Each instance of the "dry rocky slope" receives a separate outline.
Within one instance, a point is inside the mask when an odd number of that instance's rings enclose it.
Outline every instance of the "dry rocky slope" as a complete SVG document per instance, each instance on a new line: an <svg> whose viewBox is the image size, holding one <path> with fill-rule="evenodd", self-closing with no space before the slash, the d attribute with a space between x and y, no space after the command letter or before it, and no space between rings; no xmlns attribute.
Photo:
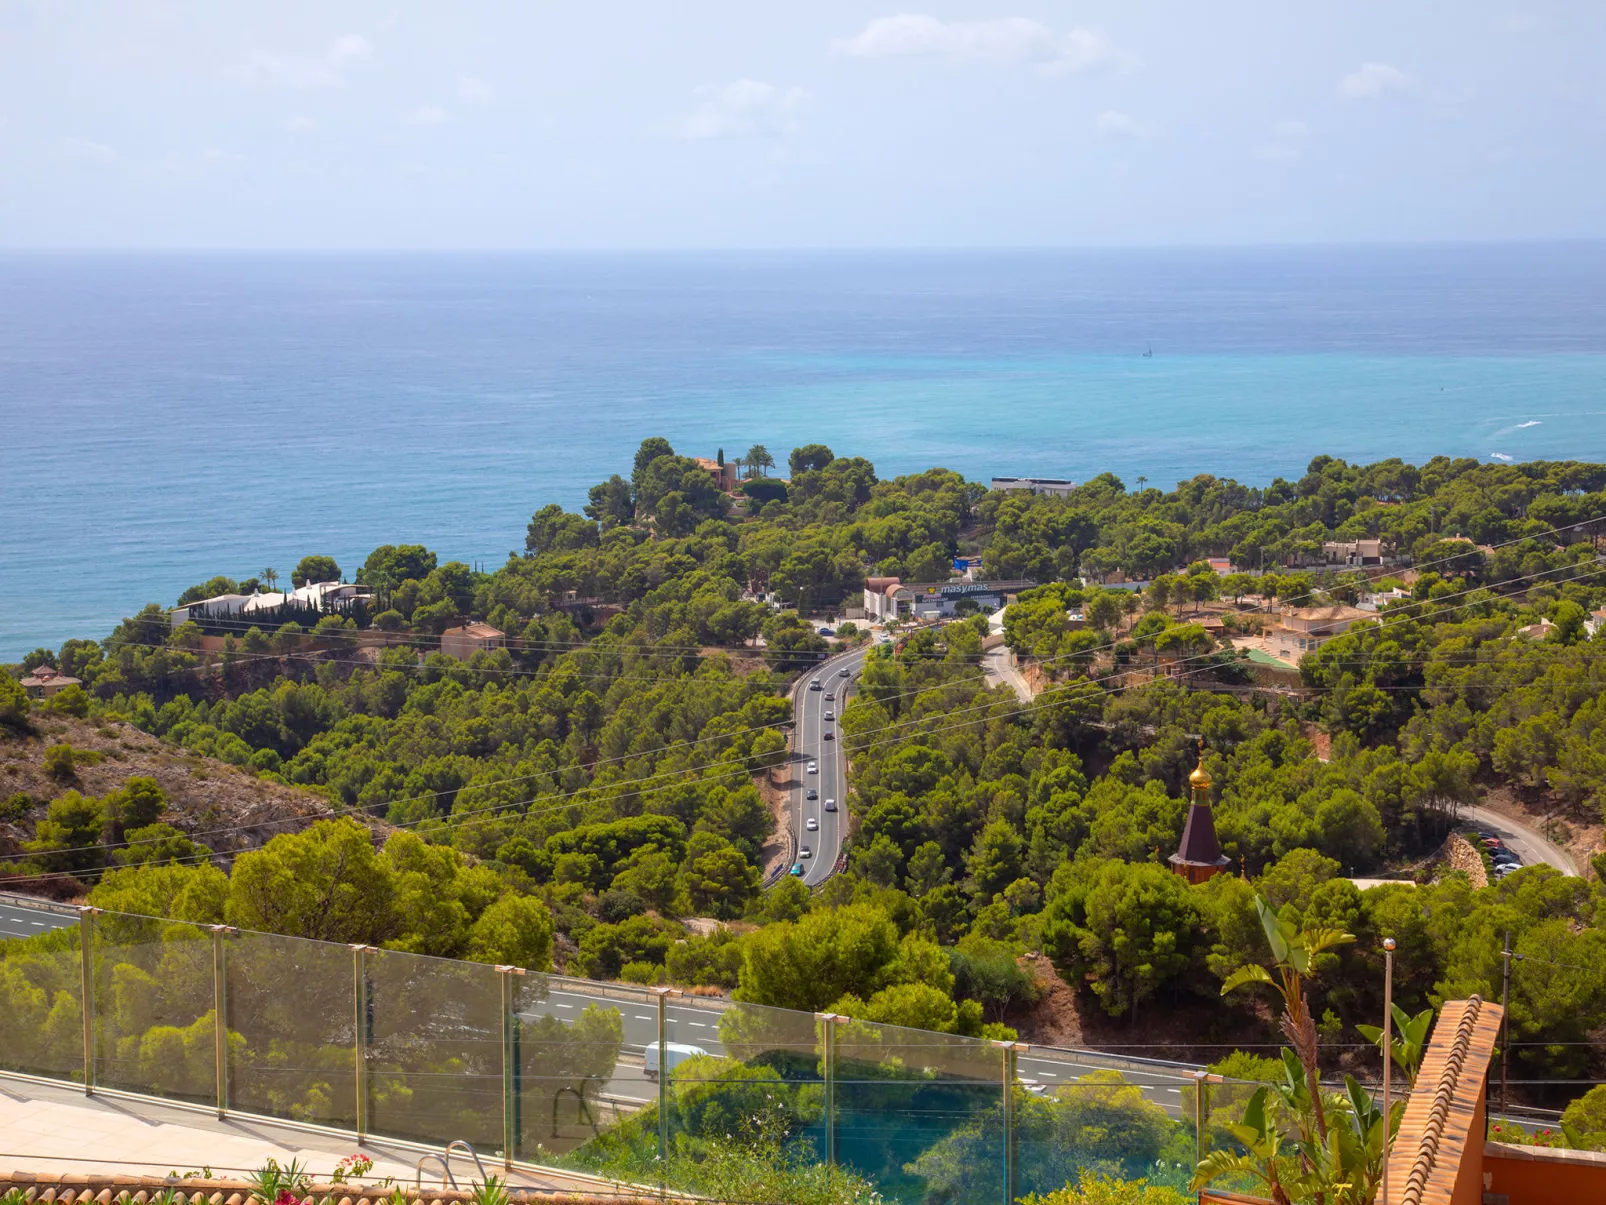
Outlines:
<svg viewBox="0 0 1606 1205"><path fill-rule="evenodd" d="M148 776L158 782L168 801L164 820L223 855L258 847L278 834L300 830L313 820L335 814L326 799L315 792L258 778L253 772L213 759L196 756L122 722L103 724L63 717L36 714L32 736L0 735L0 801L23 791L37 802L21 821L0 824L0 854L18 853L22 842L31 838L48 802L73 788L86 795L102 796L120 787L131 777ZM78 759L72 779L55 778L44 770L46 748L65 743L99 758Z"/></svg>

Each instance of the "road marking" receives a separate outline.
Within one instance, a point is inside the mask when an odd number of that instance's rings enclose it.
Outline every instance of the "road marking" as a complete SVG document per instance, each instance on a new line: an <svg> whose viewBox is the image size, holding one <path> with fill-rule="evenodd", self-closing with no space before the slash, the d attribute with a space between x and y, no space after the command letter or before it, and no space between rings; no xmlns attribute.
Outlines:
<svg viewBox="0 0 1606 1205"><path fill-rule="evenodd" d="M1036 1073L1045 1077L1058 1078L1057 1073L1043 1071L1039 1071Z"/></svg>
<svg viewBox="0 0 1606 1205"><path fill-rule="evenodd" d="M689 1025L693 1027L705 1028L708 1027L705 1023L697 1022L688 1022Z"/></svg>
<svg viewBox="0 0 1606 1205"><path fill-rule="evenodd" d="M571 1009L575 1006L568 1004L557 1003L555 1007L567 1009Z"/></svg>
<svg viewBox="0 0 1606 1205"><path fill-rule="evenodd" d="M43 927L45 922L34 921L27 922L34 926L39 927Z"/></svg>
<svg viewBox="0 0 1606 1205"><path fill-rule="evenodd" d="M634 1019L647 1020L651 1021L656 1019L655 1017L648 1015L643 1015L637 1014Z"/></svg>
<svg viewBox="0 0 1606 1205"><path fill-rule="evenodd" d="M1181 1090L1176 1088L1167 1088L1166 1091L1173 1093L1180 1094Z"/></svg>

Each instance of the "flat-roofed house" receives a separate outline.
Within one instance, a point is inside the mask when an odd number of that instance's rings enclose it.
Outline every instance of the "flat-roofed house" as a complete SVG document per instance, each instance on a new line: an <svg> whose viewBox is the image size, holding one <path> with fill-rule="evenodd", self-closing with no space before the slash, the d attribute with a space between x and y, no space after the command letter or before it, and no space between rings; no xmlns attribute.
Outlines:
<svg viewBox="0 0 1606 1205"><path fill-rule="evenodd" d="M1077 488L1077 483L1072 480L1028 477L992 477L989 489L996 491L1025 491L1033 494L1059 496L1066 496Z"/></svg>
<svg viewBox="0 0 1606 1205"><path fill-rule="evenodd" d="M472 622L458 627L446 629L441 636L441 653L462 660L468 660L477 652L498 649L505 646L505 634L491 625L480 622Z"/></svg>
<svg viewBox="0 0 1606 1205"><path fill-rule="evenodd" d="M1362 539L1354 541L1329 541L1323 543L1323 562L1329 565L1364 566L1382 565L1382 541L1375 539Z"/></svg>
<svg viewBox="0 0 1606 1205"><path fill-rule="evenodd" d="M258 595L227 593L205 599L197 600L183 606L173 608L170 612L170 626L175 628L192 619L219 618L241 614Z"/></svg>
<svg viewBox="0 0 1606 1205"><path fill-rule="evenodd" d="M1332 638L1345 632L1358 622L1376 620L1376 614L1352 606L1333 605L1323 607L1286 609L1279 617L1280 623L1267 633L1273 655L1295 664L1307 653L1315 650Z"/></svg>

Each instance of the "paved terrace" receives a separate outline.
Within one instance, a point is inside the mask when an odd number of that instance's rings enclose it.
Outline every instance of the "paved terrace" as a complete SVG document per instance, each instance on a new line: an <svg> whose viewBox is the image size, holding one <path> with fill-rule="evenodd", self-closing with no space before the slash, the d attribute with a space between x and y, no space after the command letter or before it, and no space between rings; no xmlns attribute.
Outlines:
<svg viewBox="0 0 1606 1205"><path fill-rule="evenodd" d="M208 1169L219 1178L237 1179L263 1166L271 1157L283 1165L299 1159L319 1181L326 1181L340 1159L360 1151L375 1161L368 1182L389 1178L411 1187L423 1146L370 1137L359 1148L355 1139L233 1114L220 1121L212 1113L119 1096L85 1096L81 1089L0 1075L0 1167L22 1169L39 1174L67 1172L83 1175L160 1176ZM617 1188L607 1181L579 1175L515 1170L508 1178L509 1188L610 1194ZM453 1155L453 1172L464 1189L477 1174L464 1155ZM425 1184L440 1182L439 1163L426 1168ZM498 1162L483 1155L489 1174L505 1175Z"/></svg>

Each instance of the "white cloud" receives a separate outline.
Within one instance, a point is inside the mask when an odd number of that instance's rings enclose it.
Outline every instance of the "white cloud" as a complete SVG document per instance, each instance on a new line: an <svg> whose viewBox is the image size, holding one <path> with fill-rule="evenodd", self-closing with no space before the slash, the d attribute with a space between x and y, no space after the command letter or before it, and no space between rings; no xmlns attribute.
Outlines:
<svg viewBox="0 0 1606 1205"><path fill-rule="evenodd" d="M795 133L798 127L798 117L809 96L803 89L795 87L782 89L770 84L750 79L742 79L723 86L697 88L698 106L678 122L676 131L679 137L690 140L702 140L749 135L783 136Z"/></svg>
<svg viewBox="0 0 1606 1205"><path fill-rule="evenodd" d="M1394 92L1404 91L1411 87L1413 82L1410 76L1396 68L1383 63L1367 62L1341 80L1338 86L1339 95L1348 100L1372 99Z"/></svg>
<svg viewBox="0 0 1606 1205"><path fill-rule="evenodd" d="M1113 110L1106 110L1097 117L1095 124L1096 133L1101 137L1138 139L1152 137L1155 132L1153 126L1130 115Z"/></svg>
<svg viewBox="0 0 1606 1205"><path fill-rule="evenodd" d="M423 105L413 110L405 116L404 120L407 124L421 126L438 126L448 122L449 114L442 107L431 105Z"/></svg>
<svg viewBox="0 0 1606 1205"><path fill-rule="evenodd" d="M493 91L488 83L473 77L463 76L458 79L457 88L459 99L466 104L490 104L493 98Z"/></svg>
<svg viewBox="0 0 1606 1205"><path fill-rule="evenodd" d="M58 145L59 154L70 161L84 163L109 163L118 159L119 155L113 148L103 143L89 139L77 137L66 137Z"/></svg>
<svg viewBox="0 0 1606 1205"><path fill-rule="evenodd" d="M1096 34L1084 28L1074 28L1062 34L1037 21L1021 17L946 22L927 14L905 13L873 20L856 36L833 43L835 51L856 57L939 57L957 60L980 60L1007 63L1030 63L1051 71L1078 71L1107 63L1117 57L1111 47Z"/></svg>
<svg viewBox="0 0 1606 1205"><path fill-rule="evenodd" d="M341 87L347 83L346 70L352 65L370 59L373 54L372 44L361 35L351 34L335 38L320 55L279 55L257 52L245 63L231 70L231 74L249 81L259 81L295 89L311 89Z"/></svg>
<svg viewBox="0 0 1606 1205"><path fill-rule="evenodd" d="M319 128L319 123L313 118L300 114L296 114L288 118L285 123L285 129L294 132L307 132Z"/></svg>

